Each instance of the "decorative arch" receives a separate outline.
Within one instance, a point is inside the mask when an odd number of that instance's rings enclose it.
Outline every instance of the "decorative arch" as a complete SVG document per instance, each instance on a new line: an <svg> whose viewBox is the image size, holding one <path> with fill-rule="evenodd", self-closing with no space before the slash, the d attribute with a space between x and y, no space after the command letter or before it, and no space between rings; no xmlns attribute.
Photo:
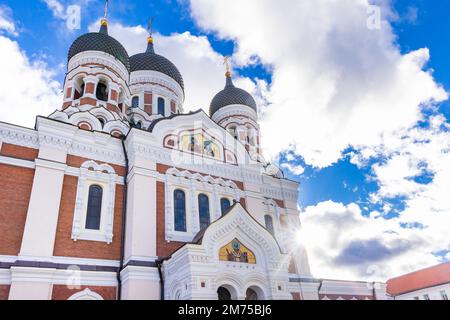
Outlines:
<svg viewBox="0 0 450 320"><path fill-rule="evenodd" d="M86 288L86 289L75 294L68 298L68 300L104 300L102 296L97 293L90 290L91 289Z"/></svg>

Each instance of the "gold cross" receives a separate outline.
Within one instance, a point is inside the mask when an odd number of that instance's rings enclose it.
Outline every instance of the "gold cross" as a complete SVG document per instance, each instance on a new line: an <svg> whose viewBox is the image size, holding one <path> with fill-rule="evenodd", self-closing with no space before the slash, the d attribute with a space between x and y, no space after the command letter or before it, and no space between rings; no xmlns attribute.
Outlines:
<svg viewBox="0 0 450 320"><path fill-rule="evenodd" d="M224 59L224 65L226 65L227 74L231 73L230 72L230 59L232 59L228 56L225 56Z"/></svg>
<svg viewBox="0 0 450 320"><path fill-rule="evenodd" d="M150 18L149 27L149 33L152 38L153 30L153 17Z"/></svg>
<svg viewBox="0 0 450 320"><path fill-rule="evenodd" d="M106 0L104 14L104 18L106 21L108 14L108 5L109 1L107 0Z"/></svg>

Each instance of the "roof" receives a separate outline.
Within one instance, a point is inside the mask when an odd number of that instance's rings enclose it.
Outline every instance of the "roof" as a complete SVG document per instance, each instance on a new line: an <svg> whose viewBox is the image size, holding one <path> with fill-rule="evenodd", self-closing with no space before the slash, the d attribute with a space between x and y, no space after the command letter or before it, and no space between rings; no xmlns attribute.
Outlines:
<svg viewBox="0 0 450 320"><path fill-rule="evenodd" d="M130 66L129 56L126 50L119 41L108 35L107 26L103 25L99 32L88 33L81 36L74 41L69 50L68 61L69 61L76 55L83 52L88 51L98 51L107 53L111 55L121 62L129 72Z"/></svg>
<svg viewBox="0 0 450 320"><path fill-rule="evenodd" d="M387 290L389 294L395 296L422 289L436 286L448 283L450 283L450 262L417 271L388 280L387 285Z"/></svg>
<svg viewBox="0 0 450 320"><path fill-rule="evenodd" d="M166 58L162 56L155 53L153 43L148 43L148 46L146 52L134 55L130 57L130 67L131 72L138 71L142 71L146 70L155 71L162 73L170 77L176 81L181 87L184 91L184 83L183 78L177 67L170 61Z"/></svg>
<svg viewBox="0 0 450 320"><path fill-rule="evenodd" d="M226 87L216 95L213 99L210 106L210 114L211 116L219 110L224 107L235 104L248 106L256 112L257 112L257 106L255 101L253 97L246 91L242 89L235 87L232 81L231 77L227 76Z"/></svg>

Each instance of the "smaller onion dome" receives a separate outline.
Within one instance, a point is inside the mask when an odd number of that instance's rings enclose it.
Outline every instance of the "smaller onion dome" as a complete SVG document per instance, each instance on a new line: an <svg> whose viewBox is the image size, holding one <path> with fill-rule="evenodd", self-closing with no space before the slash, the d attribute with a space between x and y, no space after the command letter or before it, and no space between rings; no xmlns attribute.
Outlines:
<svg viewBox="0 0 450 320"><path fill-rule="evenodd" d="M129 56L126 50L121 43L112 37L108 35L108 23L106 19L102 19L101 26L99 32L94 32L85 34L76 39L69 49L68 60L69 61L76 55L83 52L90 51L98 51L106 53L111 55L121 62L126 68L129 72L130 68Z"/></svg>
<svg viewBox="0 0 450 320"><path fill-rule="evenodd" d="M210 105L210 116L212 116L218 111L222 108L231 105L244 105L249 107L257 113L257 106L255 101L253 97L246 91L242 89L235 87L232 80L230 72L226 72L226 84L225 88L216 95L213 99Z"/></svg>
<svg viewBox="0 0 450 320"><path fill-rule="evenodd" d="M168 76L177 82L181 87L184 91L184 83L183 78L181 74L178 69L171 61L164 57L155 53L153 39L151 35L147 41L148 43L146 52L134 55L130 57L131 72L140 71L154 71L162 73Z"/></svg>

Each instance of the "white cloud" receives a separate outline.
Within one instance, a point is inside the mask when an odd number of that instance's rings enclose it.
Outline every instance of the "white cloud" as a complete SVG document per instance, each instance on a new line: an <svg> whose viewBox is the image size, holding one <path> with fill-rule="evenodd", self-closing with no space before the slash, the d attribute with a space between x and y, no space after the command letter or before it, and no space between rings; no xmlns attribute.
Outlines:
<svg viewBox="0 0 450 320"><path fill-rule="evenodd" d="M66 14L64 6L60 1L56 0L43 0L56 18L63 19L67 18L66 17Z"/></svg>
<svg viewBox="0 0 450 320"><path fill-rule="evenodd" d="M272 82L264 96L270 105L263 108L262 131L263 147L274 157L282 149L290 150L302 156L307 164L321 168L331 165L343 157L342 152L350 146L357 150L352 161L360 166L365 166L369 159L382 159L371 167L372 178L381 188L370 196L373 203L380 204L383 212L372 212L368 218L363 217L357 204L344 205L329 201L304 209L303 224L309 246L312 266L318 276L355 279L368 277L367 270L373 263L378 267L380 278L396 275L439 262L433 252L449 250L450 242L448 238L450 207L450 152L449 125L443 117L436 114L431 120L431 128L415 128L416 123L424 118L422 111L426 108L447 99L447 93L434 79L431 71L425 69L431 53L426 47L403 55L396 43L396 38L388 19L400 19L390 8L390 1L381 1L383 17L380 30L367 29L367 0L344 0L340 1L316 0L291 1L249 0L244 2L235 0L190 0L192 15L200 27L223 38L234 40L237 45L236 58L242 65L259 61L272 69ZM385 215L396 209L389 201L400 197L405 200L405 208L393 219L384 219ZM414 179L425 174L433 175L427 183ZM419 231L414 225L424 226Z"/></svg>
<svg viewBox="0 0 450 320"><path fill-rule="evenodd" d="M56 109L61 107L62 102L61 87L59 83L53 79L54 73L43 61L30 61L25 52L21 50L18 43L4 36L0 36L0 69L3 75L0 80L0 117L1 121L29 127L34 127L36 115L42 115L47 116Z"/></svg>
<svg viewBox="0 0 450 320"><path fill-rule="evenodd" d="M295 175L298 176L302 175L304 173L305 169L304 167L300 165L296 165L289 163L282 163L281 166L281 168L284 168L288 170Z"/></svg>
<svg viewBox="0 0 450 320"><path fill-rule="evenodd" d="M209 105L215 94L224 88L225 84L225 69L223 65L223 56L214 51L207 37L203 36L195 36L187 32L180 34L176 33L166 36L159 34L154 34L155 42L155 52L169 59L177 66L184 78L186 99L184 106L186 112L196 110L203 108L209 115ZM147 30L142 26L125 26L119 23L110 22L108 27L110 35L114 37L124 45L130 55L144 52L147 46L146 39L148 35ZM250 79L237 77L235 84L244 87L250 90L256 90L257 86ZM89 26L89 31L98 31L99 23L98 22Z"/></svg>
<svg viewBox="0 0 450 320"><path fill-rule="evenodd" d="M378 145L383 134L412 126L420 117L420 105L445 99L447 95L441 87L435 83L431 74L423 69L429 59L429 50L421 49L402 55L395 43L395 36L388 22L383 19L380 30L367 29L367 14L368 0L344 0L340 1L318 0L291 1L249 0L244 2L236 0L190 0L192 14L201 28L217 33L220 37L235 40L237 44L236 60L245 64L256 59L271 67L273 81L266 97L271 104L266 110L262 120L263 146L272 157L279 152L280 148L289 149L291 145L296 152L305 158L306 163L319 167L325 167L337 161L348 146ZM390 16L386 3L382 11Z"/></svg>
<svg viewBox="0 0 450 320"><path fill-rule="evenodd" d="M6 6L0 5L0 35L4 32L11 35L16 36L18 35L17 29L12 17L11 9L10 8Z"/></svg>
<svg viewBox="0 0 450 320"><path fill-rule="evenodd" d="M339 279L385 281L391 277L403 274L424 267L436 264L440 261L429 251L433 247L427 241L436 228L420 234L415 230L400 227L401 219L397 218L388 220L381 218L379 214L374 214L369 217L362 216L359 206L355 204L346 205L328 201L306 208L302 214L302 228L304 243L308 251L313 274L317 277ZM448 243L447 239L441 232L440 239Z"/></svg>

